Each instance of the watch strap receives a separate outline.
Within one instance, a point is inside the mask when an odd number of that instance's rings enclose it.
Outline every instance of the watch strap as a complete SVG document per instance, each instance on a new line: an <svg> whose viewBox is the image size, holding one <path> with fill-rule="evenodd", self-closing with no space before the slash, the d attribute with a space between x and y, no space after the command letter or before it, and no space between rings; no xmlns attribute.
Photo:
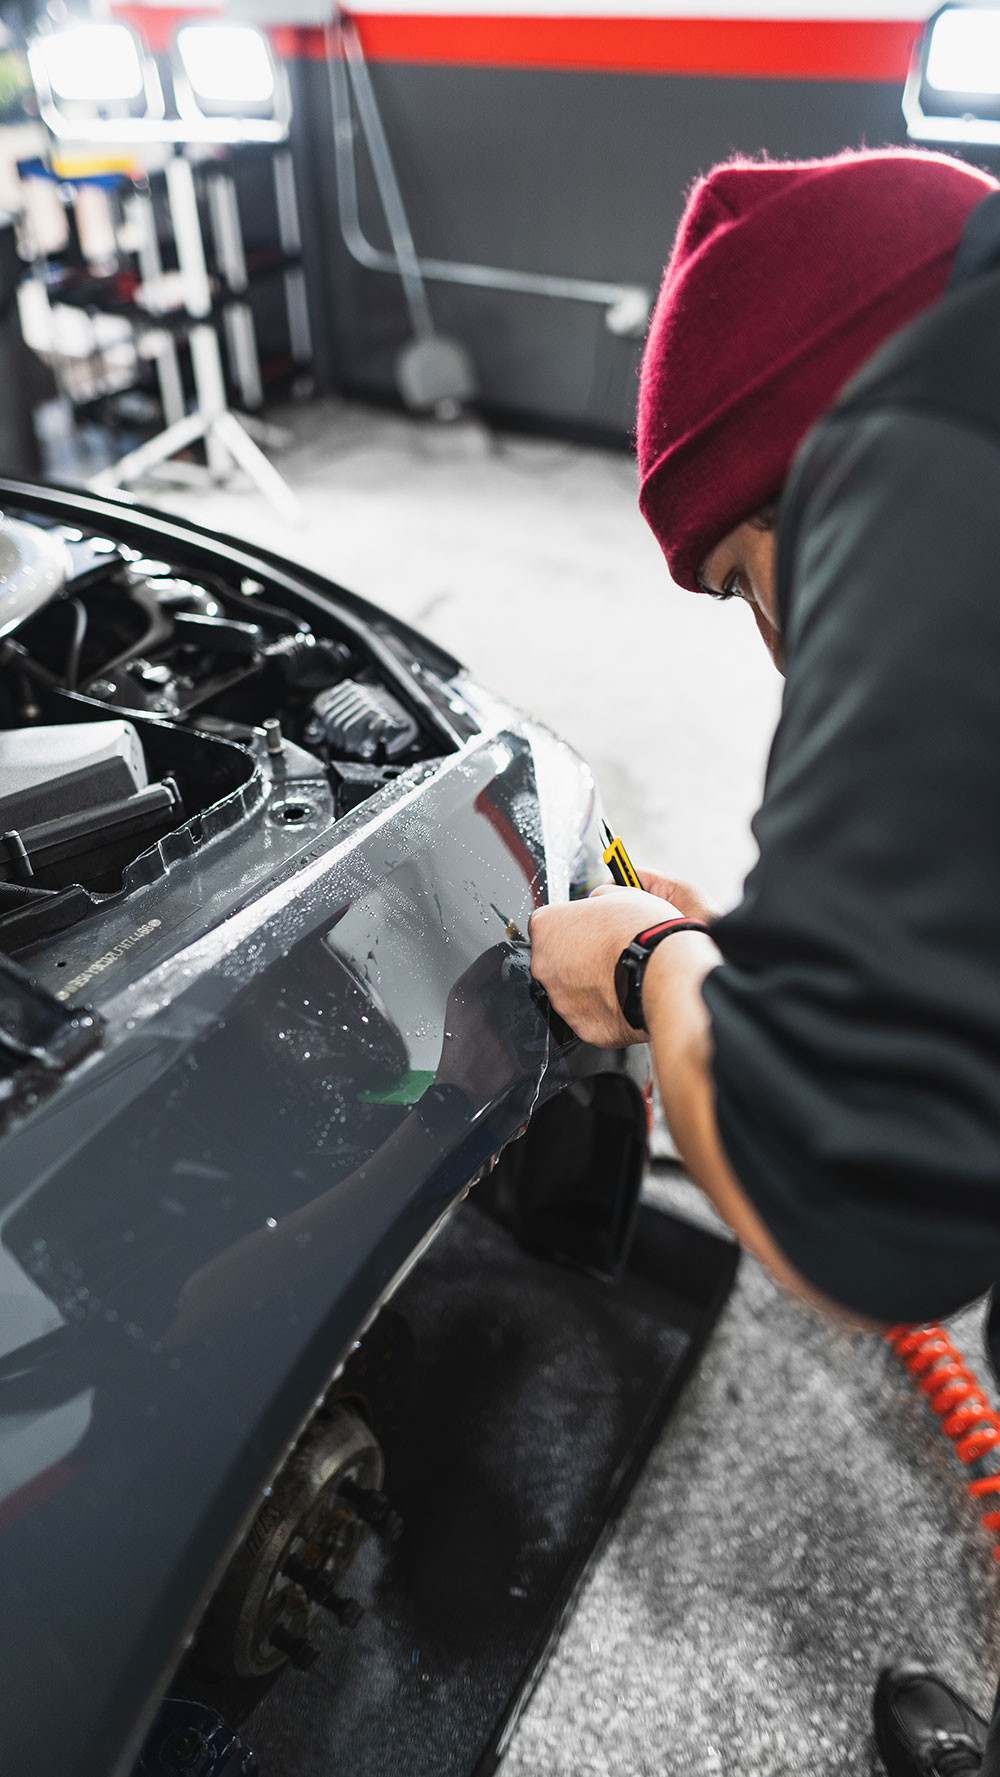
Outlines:
<svg viewBox="0 0 1000 1777"><path fill-rule="evenodd" d="M705 922L686 916L678 916L652 926L641 932L632 940L632 944L640 946L651 952L661 940L677 930L696 930L708 935L711 929Z"/></svg>
<svg viewBox="0 0 1000 1777"><path fill-rule="evenodd" d="M710 936L710 929L705 922L683 916L676 916L641 931L622 952L615 969L615 988L626 1021L635 1030L644 1031L642 1000L642 985L646 966L652 953L663 940L678 931L696 931Z"/></svg>

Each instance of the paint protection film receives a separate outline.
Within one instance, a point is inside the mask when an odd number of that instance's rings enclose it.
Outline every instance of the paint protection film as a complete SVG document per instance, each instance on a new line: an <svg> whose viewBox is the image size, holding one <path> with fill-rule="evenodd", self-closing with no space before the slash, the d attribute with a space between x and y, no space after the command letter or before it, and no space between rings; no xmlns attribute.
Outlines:
<svg viewBox="0 0 1000 1777"><path fill-rule="evenodd" d="M7 1204L2 1243L12 1276L0 1350L0 1422L20 1433L0 1478L7 1531L0 1535L0 1583L12 1604L1 1652L10 1773L56 1764L69 1776L109 1765L117 1734L158 1680L236 1523L305 1417L352 1337L479 1168L524 1123L539 1095L551 1039L532 989L522 932L545 891L545 853L530 749L523 736L503 735L465 754L370 826L356 846L301 870L283 892L243 911L239 943L205 945L161 977L152 1010L10 1138L0 1189ZM45 1690L46 1732L33 1714L18 1748L15 1700ZM36 1585L38 1572L60 1572L58 1598ZM545 1090L555 1090L561 1059L554 1054Z"/></svg>

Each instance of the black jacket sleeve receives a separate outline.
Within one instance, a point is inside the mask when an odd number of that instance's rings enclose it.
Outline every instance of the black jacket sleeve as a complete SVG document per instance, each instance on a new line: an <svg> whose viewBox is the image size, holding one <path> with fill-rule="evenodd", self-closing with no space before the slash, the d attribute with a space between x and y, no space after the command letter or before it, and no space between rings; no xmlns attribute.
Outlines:
<svg viewBox="0 0 1000 1777"><path fill-rule="evenodd" d="M720 1136L737 1177L781 1249L807 1280L846 1306L891 1321L937 1318L985 1291L1000 1274L1000 437L933 412L901 408L833 417L813 435L796 467L782 519L780 580L787 684L755 832L760 852L741 905L714 929L725 960L707 981Z"/></svg>

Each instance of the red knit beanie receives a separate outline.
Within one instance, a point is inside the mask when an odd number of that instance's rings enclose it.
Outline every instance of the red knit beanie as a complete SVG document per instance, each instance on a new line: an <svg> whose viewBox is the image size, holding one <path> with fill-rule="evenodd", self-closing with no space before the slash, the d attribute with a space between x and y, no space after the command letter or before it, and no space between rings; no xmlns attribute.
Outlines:
<svg viewBox="0 0 1000 1777"><path fill-rule="evenodd" d="M799 443L848 379L887 338L941 296L967 216L997 181L946 156L892 149L797 163L733 161L719 166L694 186L663 279L642 363L638 415L640 508L660 543L675 581L695 591L697 570L717 543L779 493Z"/></svg>

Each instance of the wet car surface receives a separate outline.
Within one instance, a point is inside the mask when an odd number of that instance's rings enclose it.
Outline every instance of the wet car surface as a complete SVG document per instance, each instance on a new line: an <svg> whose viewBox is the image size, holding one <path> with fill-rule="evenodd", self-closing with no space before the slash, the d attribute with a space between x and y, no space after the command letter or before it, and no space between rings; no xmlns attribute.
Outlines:
<svg viewBox="0 0 1000 1777"><path fill-rule="evenodd" d="M594 785L582 762L548 732L469 683L449 656L360 600L297 569L121 503L0 484L20 604L0 608L0 728L19 759L31 734L90 759L96 736L113 753L114 796L51 785L55 814L0 770L0 990L3 1335L0 1350L0 1580L5 1596L0 1765L6 1776L129 1772L166 1679L248 1536L319 1404L392 1290L472 1182L527 1125L523 1153L555 1101L612 1126L622 1165L561 1182L533 1229L530 1190L514 1209L522 1234L580 1263L612 1269L624 1250L641 1167L642 1078L634 1059L585 1049L554 1020L532 986L524 936L533 906L590 887L600 866ZM319 1591L350 1556L290 1518L279 1554L240 1584L264 1589L230 1636L233 1671L279 1666ZM317 1482L341 1526L351 1487L377 1491L382 1461L362 1454L353 1424ZM595 1082L618 1094L609 1113Z"/></svg>

